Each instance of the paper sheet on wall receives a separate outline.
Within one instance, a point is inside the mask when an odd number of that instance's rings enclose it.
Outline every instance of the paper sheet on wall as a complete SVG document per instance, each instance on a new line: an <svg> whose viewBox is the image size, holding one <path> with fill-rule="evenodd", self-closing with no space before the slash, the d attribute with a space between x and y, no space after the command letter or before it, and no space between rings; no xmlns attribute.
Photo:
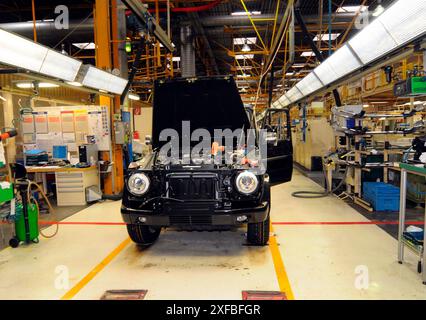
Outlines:
<svg viewBox="0 0 426 320"><path fill-rule="evenodd" d="M67 133L72 133L75 131L74 126L74 111L63 111L61 112L62 132Z"/></svg>
<svg viewBox="0 0 426 320"><path fill-rule="evenodd" d="M48 127L47 116L47 112L34 112L33 115L34 116L35 128L37 134L42 133L48 133Z"/></svg>
<svg viewBox="0 0 426 320"><path fill-rule="evenodd" d="M97 146L99 151L109 151L111 142L109 123L108 110L106 107L102 107L97 111L91 111L88 113L89 119L89 135L95 136Z"/></svg>
<svg viewBox="0 0 426 320"><path fill-rule="evenodd" d="M48 126L49 132L55 132L59 133L62 132L61 120L61 116L59 112L52 112L50 111L48 115Z"/></svg>
<svg viewBox="0 0 426 320"><path fill-rule="evenodd" d="M59 146L64 144L64 142L60 133L55 133L51 132L53 133L43 134L37 134L36 141L37 148L45 151L49 153L53 153L53 146Z"/></svg>
<svg viewBox="0 0 426 320"><path fill-rule="evenodd" d="M88 120L88 115L87 110L77 110L74 112L75 126L75 131L78 132L88 133L89 129Z"/></svg>
<svg viewBox="0 0 426 320"><path fill-rule="evenodd" d="M62 135L63 141L63 143L68 144L77 142L76 141L75 132L65 133L65 131Z"/></svg>
<svg viewBox="0 0 426 320"><path fill-rule="evenodd" d="M87 143L87 138L86 140L87 133L83 132L75 132L75 142L80 145L83 144Z"/></svg>
<svg viewBox="0 0 426 320"><path fill-rule="evenodd" d="M35 143L35 134L33 133L27 133L23 134L23 140L24 144L31 144Z"/></svg>
<svg viewBox="0 0 426 320"><path fill-rule="evenodd" d="M25 114L23 115L22 116L22 133L25 134L31 134L35 132L34 121L34 119L33 114Z"/></svg>

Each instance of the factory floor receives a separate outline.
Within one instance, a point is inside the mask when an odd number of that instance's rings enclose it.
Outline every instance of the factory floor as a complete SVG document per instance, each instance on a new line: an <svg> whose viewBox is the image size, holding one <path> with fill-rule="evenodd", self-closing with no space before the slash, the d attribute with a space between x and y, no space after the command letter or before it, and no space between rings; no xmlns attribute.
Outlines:
<svg viewBox="0 0 426 320"><path fill-rule="evenodd" d="M396 261L397 243L394 238L376 225L356 224L370 221L341 200L333 197L314 200L302 200L291 197L292 192L302 190L320 190L319 186L296 171L292 183L274 186L272 193L272 210L273 230L269 247L258 248L244 245L244 228L228 232L181 232L174 230L167 230L162 233L157 243L149 249L141 250L128 240L125 226L120 224L119 202L105 202L94 205L79 212L64 220L65 225L61 225L57 236L51 239L43 239L37 244L0 251L0 299L98 299L108 290L118 289L123 290L136 289L147 290L146 299L241 299L243 290L283 291L289 299L426 299L426 289L417 273L417 257L406 251L406 264L400 266ZM53 226L46 229L46 233L53 232ZM335 224L322 224L331 221Z"/></svg>

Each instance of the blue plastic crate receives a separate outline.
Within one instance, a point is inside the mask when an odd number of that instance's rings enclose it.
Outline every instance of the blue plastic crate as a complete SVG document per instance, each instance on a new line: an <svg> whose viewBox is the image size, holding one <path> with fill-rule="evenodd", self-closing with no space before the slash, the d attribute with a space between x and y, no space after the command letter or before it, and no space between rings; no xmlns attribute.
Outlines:
<svg viewBox="0 0 426 320"><path fill-rule="evenodd" d="M363 185L363 198L367 201L371 203L376 211L399 211L399 206L400 192L399 188L392 185L380 182L365 182Z"/></svg>

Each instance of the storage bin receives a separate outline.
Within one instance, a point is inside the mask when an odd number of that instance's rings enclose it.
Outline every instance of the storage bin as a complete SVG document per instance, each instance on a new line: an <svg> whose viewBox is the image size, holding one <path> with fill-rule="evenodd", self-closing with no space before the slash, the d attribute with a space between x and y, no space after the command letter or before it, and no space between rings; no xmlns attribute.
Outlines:
<svg viewBox="0 0 426 320"><path fill-rule="evenodd" d="M399 211L400 189L392 185L380 182L364 182L363 185L363 199L369 202L373 205L375 211Z"/></svg>

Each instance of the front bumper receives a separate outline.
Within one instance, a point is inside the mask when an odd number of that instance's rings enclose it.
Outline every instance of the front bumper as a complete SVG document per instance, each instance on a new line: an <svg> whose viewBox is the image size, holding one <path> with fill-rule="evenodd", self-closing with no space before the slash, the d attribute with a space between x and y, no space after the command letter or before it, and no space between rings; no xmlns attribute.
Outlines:
<svg viewBox="0 0 426 320"><path fill-rule="evenodd" d="M270 202L262 202L259 206L247 208L231 209L216 209L210 212L196 213L190 213L178 210L169 214L155 213L150 210L133 209L122 206L121 209L122 218L126 224L141 224L149 226L167 227L172 226L203 225L224 226L238 226L247 223L256 223L265 221L268 217L270 206ZM247 216L247 219L242 221L243 216Z"/></svg>

